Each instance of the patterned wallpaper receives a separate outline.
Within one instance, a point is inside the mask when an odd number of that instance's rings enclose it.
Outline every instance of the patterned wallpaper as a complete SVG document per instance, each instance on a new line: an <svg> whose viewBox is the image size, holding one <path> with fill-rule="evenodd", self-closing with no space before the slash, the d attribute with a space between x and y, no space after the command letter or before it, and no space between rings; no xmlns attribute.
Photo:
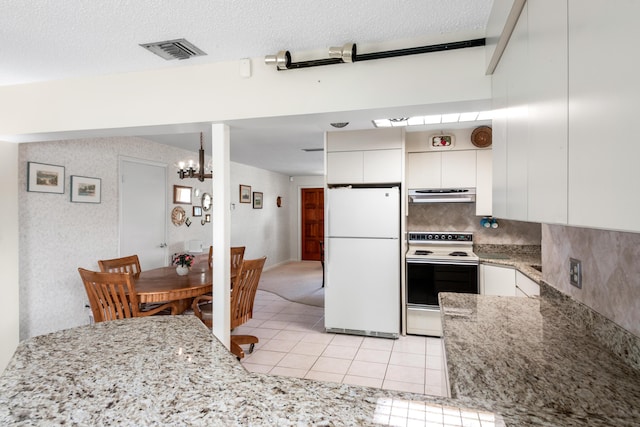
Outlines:
<svg viewBox="0 0 640 427"><path fill-rule="evenodd" d="M591 308L640 338L640 262L640 234L543 224L542 230L542 251L543 279L552 286ZM569 257L582 261L583 277L582 290L569 284Z"/></svg>
<svg viewBox="0 0 640 427"><path fill-rule="evenodd" d="M118 190L118 160L120 155L168 164L167 198L171 203L173 184L207 187L207 183L191 180L189 184L179 180L173 169L173 164L186 157L193 157L193 153L138 138L123 137L88 139L21 144L19 149L20 277L20 339L88 323L89 311L83 307L88 300L77 270L78 266L98 271L97 259L119 257ZM65 194L26 192L28 161L65 166ZM69 183L71 174L101 178L102 193L100 204L70 203ZM173 226L167 214L168 254L183 249L185 240L199 239L210 245L212 230L211 223L204 226L197 222L189 228ZM169 214L173 206L172 202L168 208Z"/></svg>

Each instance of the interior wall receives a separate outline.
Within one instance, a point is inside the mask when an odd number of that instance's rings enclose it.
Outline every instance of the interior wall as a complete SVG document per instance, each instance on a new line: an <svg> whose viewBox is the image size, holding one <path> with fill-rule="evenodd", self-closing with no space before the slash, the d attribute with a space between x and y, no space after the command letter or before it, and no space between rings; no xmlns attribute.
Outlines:
<svg viewBox="0 0 640 427"><path fill-rule="evenodd" d="M1 273L0 288L2 295L2 308L0 312L0 373L2 373L17 347L19 340L19 259L17 247L19 247L18 192L18 145L0 141L0 179L2 183L2 197L3 207L0 211L0 269Z"/></svg>
<svg viewBox="0 0 640 427"><path fill-rule="evenodd" d="M542 224L542 253L543 279L552 286L591 308L640 338L640 263L640 234L555 225ZM569 257L582 261L582 290L569 283Z"/></svg>
<svg viewBox="0 0 640 427"><path fill-rule="evenodd" d="M168 214L173 207L173 185L201 186L202 191L212 184L195 180L181 181L173 171L173 164L186 157L192 157L193 153L138 138L123 137L20 144L18 166L19 188L20 236L19 248L20 294L20 339L88 323L89 311L84 307L88 300L77 270L78 266L98 271L97 260L119 257L118 157L122 155L168 164L167 200L169 200ZM65 194L27 192L27 165L29 161L65 166ZM184 240L201 239L208 245L212 236L211 223L203 227L197 219L190 227L173 225L167 214L167 264L171 253L184 250ZM101 178L101 204L70 203L69 184L71 174Z"/></svg>
<svg viewBox="0 0 640 427"><path fill-rule="evenodd" d="M277 72L276 67L264 65L264 57L251 58L252 75L248 78L240 77L237 60L212 64L177 67L167 69L0 87L0 118L0 135L17 135L50 132L80 131L223 121L238 119L320 113L400 106L489 100L491 95L491 78L485 75L485 53L481 47L377 60Z"/></svg>
<svg viewBox="0 0 640 427"><path fill-rule="evenodd" d="M289 176L237 163L231 161L231 246L246 246L245 259L253 259L266 256L265 268L287 261L290 255L289 243L290 239L290 211L287 207L287 197L289 193ZM251 192L263 192L263 208L254 210L252 203L239 203L239 184L251 186ZM283 197L284 203L282 207L278 208L275 201L278 196Z"/></svg>

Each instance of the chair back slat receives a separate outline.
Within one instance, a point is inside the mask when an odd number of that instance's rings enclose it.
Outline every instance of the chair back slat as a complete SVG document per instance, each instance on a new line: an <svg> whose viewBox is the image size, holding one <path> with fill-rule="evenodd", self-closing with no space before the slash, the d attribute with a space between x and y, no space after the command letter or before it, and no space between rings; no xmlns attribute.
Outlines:
<svg viewBox="0 0 640 427"><path fill-rule="evenodd" d="M128 273L132 274L136 278L140 275L141 269L139 259L137 255L131 255L129 256L105 260L99 260L98 262L101 272Z"/></svg>
<svg viewBox="0 0 640 427"><path fill-rule="evenodd" d="M94 272L80 268L78 270L83 281L94 317L95 322L100 322L125 318L137 317L139 313L137 295L134 287L133 276L129 273Z"/></svg>
<svg viewBox="0 0 640 427"><path fill-rule="evenodd" d="M255 260L243 260L235 281L231 294L231 329L234 329L252 318L253 306L260 278L266 260L266 256Z"/></svg>

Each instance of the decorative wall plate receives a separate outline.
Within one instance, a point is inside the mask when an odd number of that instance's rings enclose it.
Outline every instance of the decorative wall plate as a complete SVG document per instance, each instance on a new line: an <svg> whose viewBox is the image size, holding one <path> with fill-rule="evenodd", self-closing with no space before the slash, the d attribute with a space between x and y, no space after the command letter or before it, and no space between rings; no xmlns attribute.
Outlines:
<svg viewBox="0 0 640 427"><path fill-rule="evenodd" d="M492 143L492 128L488 126L480 126L473 130L471 137L471 141L473 145L479 148L484 148L490 146Z"/></svg>
<svg viewBox="0 0 640 427"><path fill-rule="evenodd" d="M174 207L171 213L171 219L173 224L177 226L181 225L185 222L186 218L186 213L182 207L178 206Z"/></svg>

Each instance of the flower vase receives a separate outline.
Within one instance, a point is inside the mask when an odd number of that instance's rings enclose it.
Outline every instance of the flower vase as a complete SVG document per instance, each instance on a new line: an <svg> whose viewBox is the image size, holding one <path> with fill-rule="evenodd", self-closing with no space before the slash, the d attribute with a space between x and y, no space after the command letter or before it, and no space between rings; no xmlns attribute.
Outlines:
<svg viewBox="0 0 640 427"><path fill-rule="evenodd" d="M189 268L188 266L178 265L176 268L176 273L180 276L184 276L188 274L189 274Z"/></svg>

